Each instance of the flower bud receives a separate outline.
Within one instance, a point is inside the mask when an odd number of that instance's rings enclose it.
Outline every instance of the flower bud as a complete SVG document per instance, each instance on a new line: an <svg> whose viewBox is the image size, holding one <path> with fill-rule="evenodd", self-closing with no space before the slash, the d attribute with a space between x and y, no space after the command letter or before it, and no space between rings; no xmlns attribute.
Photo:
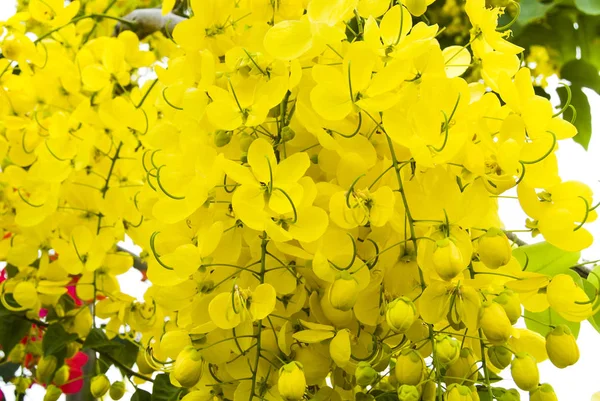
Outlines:
<svg viewBox="0 0 600 401"><path fill-rule="evenodd" d="M42 384L46 384L50 382L56 369L57 365L57 360L55 356L50 355L50 356L43 357L38 361L36 373L36 380Z"/></svg>
<svg viewBox="0 0 600 401"><path fill-rule="evenodd" d="M446 366L455 362L459 358L460 354L460 343L456 339L451 337L447 335L440 335L436 337L434 344L435 357L440 364Z"/></svg>
<svg viewBox="0 0 600 401"><path fill-rule="evenodd" d="M521 317L522 311L521 305L519 297L516 293L511 290L505 290L495 297L494 301L501 305L510 321L513 325L517 323L518 319Z"/></svg>
<svg viewBox="0 0 600 401"><path fill-rule="evenodd" d="M546 339L546 351L551 362L557 367L561 369L574 364L579 360L580 354L578 346L575 339L570 330L566 325L559 325L547 334Z"/></svg>
<svg viewBox="0 0 600 401"><path fill-rule="evenodd" d="M480 325L487 339L493 344L497 345L504 344L509 339L513 332L513 328L502 306L495 302L489 302L483 305L483 312L480 321Z"/></svg>
<svg viewBox="0 0 600 401"><path fill-rule="evenodd" d="M41 356L43 353L42 346L42 342L40 341L29 341L26 345L25 349L25 353L27 354L31 354L33 356Z"/></svg>
<svg viewBox="0 0 600 401"><path fill-rule="evenodd" d="M44 396L43 401L57 401L60 397L62 395L62 391L57 387L54 385L50 385L46 388L46 392Z"/></svg>
<svg viewBox="0 0 600 401"><path fill-rule="evenodd" d="M460 351L460 355L457 360L448 366L445 373L446 378L445 380L447 384L457 383L458 384L465 382L471 383L472 381L476 379L477 372L474 368L476 361L472 351L470 348L462 348Z"/></svg>
<svg viewBox="0 0 600 401"><path fill-rule="evenodd" d="M176 359L178 354L187 346L193 345L187 331L183 330L175 330L164 333L160 341L160 348L163 353L168 357L172 359Z"/></svg>
<svg viewBox="0 0 600 401"><path fill-rule="evenodd" d="M437 387L435 382L431 380L427 380L429 381L425 381L422 385L422 396L421 400L424 401L435 401L435 400L437 396Z"/></svg>
<svg viewBox="0 0 600 401"><path fill-rule="evenodd" d="M126 384L120 381L119 381L111 384L109 391L109 394L112 400L120 400L124 395L126 390L125 385Z"/></svg>
<svg viewBox="0 0 600 401"><path fill-rule="evenodd" d="M378 377L378 373L368 362L360 361L357 365L355 372L356 383L361 386L365 387L371 384Z"/></svg>
<svg viewBox="0 0 600 401"><path fill-rule="evenodd" d="M214 143L216 147L221 147L225 146L230 143L232 136L232 131L219 130L215 132L214 137Z"/></svg>
<svg viewBox="0 0 600 401"><path fill-rule="evenodd" d="M545 383L537 387L537 388L530 392L530 401L559 401L554 391L553 387L549 384Z"/></svg>
<svg viewBox="0 0 600 401"><path fill-rule="evenodd" d="M109 390L110 386L110 382L106 375L103 374L95 376L91 379L90 386L90 392L94 398L99 398L104 396Z"/></svg>
<svg viewBox="0 0 600 401"><path fill-rule="evenodd" d="M26 390L30 387L32 382L30 378L26 377L19 376L12 379L12 381L18 394L24 394Z"/></svg>
<svg viewBox="0 0 600 401"><path fill-rule="evenodd" d="M9 354L9 358L8 356L9 361L17 364L21 364L23 361L26 354L26 348L24 344L19 343L13 348Z"/></svg>
<svg viewBox="0 0 600 401"><path fill-rule="evenodd" d="M293 361L283 366L279 371L278 388L279 393L284 399L290 401L299 400L303 399L306 388L306 381L302 366L299 362Z"/></svg>
<svg viewBox="0 0 600 401"><path fill-rule="evenodd" d="M436 241L435 249L432 256L432 263L437 274L443 279L448 281L460 274L465 267L463 257L457 245L449 238L445 238L440 240Z"/></svg>
<svg viewBox="0 0 600 401"><path fill-rule="evenodd" d="M473 395L471 389L466 386L454 383L449 386L448 387L444 396L444 401L474 401Z"/></svg>
<svg viewBox="0 0 600 401"><path fill-rule="evenodd" d="M56 371L54 375L53 382L55 385L60 386L64 385L68 380L70 375L70 369L68 365L63 365Z"/></svg>
<svg viewBox="0 0 600 401"><path fill-rule="evenodd" d="M287 142L293 140L295 137L295 133L293 129L288 126L286 126L282 128L281 132L281 136L282 142Z"/></svg>
<svg viewBox="0 0 600 401"><path fill-rule="evenodd" d="M404 384L398 387L397 393L399 401L419 401L421 396L417 387L413 385Z"/></svg>
<svg viewBox="0 0 600 401"><path fill-rule="evenodd" d="M484 235L479 238L478 243L478 252L479 258L489 269L496 269L507 264L511 260L512 254L512 250L507 237L500 229L494 228L490 228Z"/></svg>
<svg viewBox="0 0 600 401"><path fill-rule="evenodd" d="M202 371L202 362L200 353L192 346L187 346L179 353L174 364L172 373L176 381L183 387L189 388L194 386L199 381Z"/></svg>
<svg viewBox="0 0 600 401"><path fill-rule="evenodd" d="M329 288L328 294L329 300L333 308L343 311L348 311L352 309L358 299L359 291L359 285L355 278L347 272L343 271L338 276Z"/></svg>
<svg viewBox="0 0 600 401"><path fill-rule="evenodd" d="M511 364L511 374L513 379L518 387L525 391L530 391L536 388L539 382L539 372L536 361L534 360L532 356L526 353L517 353Z"/></svg>
<svg viewBox="0 0 600 401"><path fill-rule="evenodd" d="M314 154L310 156L311 163L314 164L318 164L319 160L318 154Z"/></svg>
<svg viewBox="0 0 600 401"><path fill-rule="evenodd" d="M413 324L417 317L417 311L412 301L405 297L394 299L387 307L386 314L386 321L392 330L397 333L405 333Z"/></svg>
<svg viewBox="0 0 600 401"><path fill-rule="evenodd" d="M65 357L67 358L71 358L77 354L81 348L81 344L80 344L76 342L71 342L67 344L66 349L66 353Z"/></svg>
<svg viewBox="0 0 600 401"><path fill-rule="evenodd" d="M497 401L520 401L520 393L515 389L509 389L505 391L497 398Z"/></svg>
<svg viewBox="0 0 600 401"><path fill-rule="evenodd" d="M424 366L424 362L422 357L416 350L410 349L405 349L397 356L395 368L395 376L399 384L417 385L421 382Z"/></svg>
<svg viewBox="0 0 600 401"><path fill-rule="evenodd" d="M511 362L513 356L511 351L507 347L503 346L492 346L487 350L489 360L492 365L498 369L502 370L509 366Z"/></svg>

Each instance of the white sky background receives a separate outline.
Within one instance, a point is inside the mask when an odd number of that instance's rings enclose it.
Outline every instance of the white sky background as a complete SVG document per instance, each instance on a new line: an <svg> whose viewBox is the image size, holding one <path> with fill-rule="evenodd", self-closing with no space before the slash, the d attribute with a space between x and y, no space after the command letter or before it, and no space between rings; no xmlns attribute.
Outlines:
<svg viewBox="0 0 600 401"><path fill-rule="evenodd" d="M560 370L547 361L539 365L541 382L552 383L560 401L588 401L595 392L600 391L600 336L589 323L583 322L578 340L581 351L580 361L574 366ZM593 117L593 135L587 152L579 145L571 140L561 141L557 152L562 180L577 180L588 184L596 194L595 202L600 201L600 96L592 91L588 91ZM507 229L523 229L526 216L520 209L517 199L500 199L500 214ZM141 297L146 286L138 284L141 277L138 271L134 270L119 277L123 288L127 288L130 295ZM600 259L600 220L585 226L594 234L596 241L592 247L582 252L582 257L586 260ZM0 22L15 14L15 3L11 0L0 0ZM43 390L38 386L28 390L28 400L36 401L43 399ZM519 233L520 237L528 242L542 241L540 237L533 239L529 236ZM4 388L7 401L14 401L12 389ZM505 387L517 387L508 380L498 384ZM119 374L112 371L111 380L119 380ZM524 400L528 399L528 395L522 394ZM504 377L510 377L509 373L505 372ZM122 399L129 399L130 393ZM552 100L558 103L557 99Z"/></svg>

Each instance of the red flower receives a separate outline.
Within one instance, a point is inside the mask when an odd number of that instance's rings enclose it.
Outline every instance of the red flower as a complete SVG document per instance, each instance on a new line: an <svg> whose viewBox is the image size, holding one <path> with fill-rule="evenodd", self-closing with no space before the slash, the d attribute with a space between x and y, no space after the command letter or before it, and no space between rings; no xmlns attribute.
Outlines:
<svg viewBox="0 0 600 401"><path fill-rule="evenodd" d="M63 393L68 394L72 394L81 391L83 384L83 374L82 367L86 364L88 360L88 356L84 353L80 351L71 358L65 360L65 364L69 366L70 369L68 382L64 385L60 387Z"/></svg>

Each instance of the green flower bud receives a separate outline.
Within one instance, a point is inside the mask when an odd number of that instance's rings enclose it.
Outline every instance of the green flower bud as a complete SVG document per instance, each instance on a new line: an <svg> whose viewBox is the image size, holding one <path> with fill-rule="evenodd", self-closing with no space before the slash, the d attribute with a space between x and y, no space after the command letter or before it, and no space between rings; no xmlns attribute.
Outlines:
<svg viewBox="0 0 600 401"><path fill-rule="evenodd" d="M66 349L66 358L72 358L81 348L81 344L80 344L76 342L71 342L67 344Z"/></svg>
<svg viewBox="0 0 600 401"><path fill-rule="evenodd" d="M8 356L9 361L17 364L21 364L23 361L26 354L26 348L24 344L19 343L15 346L14 347L9 354L9 358Z"/></svg>
<svg viewBox="0 0 600 401"><path fill-rule="evenodd" d="M111 384L109 391L109 394L112 400L120 400L124 395L126 390L125 385L126 384L120 381L119 381Z"/></svg>
<svg viewBox="0 0 600 401"><path fill-rule="evenodd" d="M500 304L493 302L489 302L483 305L483 312L480 321L480 325L487 339L493 344L497 345L504 344L511 337L513 330L512 325L506 313Z"/></svg>
<svg viewBox="0 0 600 401"><path fill-rule="evenodd" d="M20 376L19 377L15 377L12 381L15 386L17 394L24 394L27 389L31 386L32 380L29 378Z"/></svg>
<svg viewBox="0 0 600 401"><path fill-rule="evenodd" d="M449 385L444 396L444 401L475 401L472 390L468 387L457 383Z"/></svg>
<svg viewBox="0 0 600 401"><path fill-rule="evenodd" d="M310 156L310 159L313 164L318 164L319 161L318 154L315 154Z"/></svg>
<svg viewBox="0 0 600 401"><path fill-rule="evenodd" d="M357 364L355 371L356 383L361 386L365 387L371 384L378 376L378 372L367 362L362 361Z"/></svg>
<svg viewBox="0 0 600 401"><path fill-rule="evenodd" d="M511 375L518 387L525 391L531 391L537 387L539 382L539 371L536 362L532 356L527 353L517 353L511 364Z"/></svg>
<svg viewBox="0 0 600 401"><path fill-rule="evenodd" d="M90 386L90 392L94 398L99 398L104 396L109 390L110 386L110 382L106 375L103 374L95 376L91 379Z"/></svg>
<svg viewBox="0 0 600 401"><path fill-rule="evenodd" d="M283 142L287 142L293 140L295 137L295 131L288 126L284 126L286 127L283 127L281 133L281 137Z"/></svg>
<svg viewBox="0 0 600 401"><path fill-rule="evenodd" d="M70 369L68 365L63 365L55 372L53 380L53 383L58 386L62 386L63 385L68 381L70 373Z"/></svg>
<svg viewBox="0 0 600 401"><path fill-rule="evenodd" d="M447 335L440 335L436 337L434 344L435 346L435 356L438 362L445 366L449 365L455 362L459 358L461 349L460 344L456 339L451 337Z"/></svg>
<svg viewBox="0 0 600 401"><path fill-rule="evenodd" d="M54 385L50 385L46 388L46 392L44 396L43 401L57 401L60 397L62 395L62 391L57 387Z"/></svg>
<svg viewBox="0 0 600 401"><path fill-rule="evenodd" d="M432 257L433 266L437 274L444 280L450 280L460 274L465 267L463 257L457 245L449 238L445 238L440 240L436 241L435 248Z"/></svg>
<svg viewBox="0 0 600 401"><path fill-rule="evenodd" d="M530 401L558 401L557 397L552 386L546 383L539 386L537 388L530 392Z"/></svg>
<svg viewBox="0 0 600 401"><path fill-rule="evenodd" d="M329 288L328 295L329 301L334 308L343 311L348 311L352 309L358 299L359 291L359 285L355 278L347 272L343 271L338 276Z"/></svg>
<svg viewBox="0 0 600 401"><path fill-rule="evenodd" d="M519 297L516 293L511 290L505 290L495 297L493 301L501 305L504 310L512 325L516 324L522 313L521 303Z"/></svg>
<svg viewBox="0 0 600 401"><path fill-rule="evenodd" d="M55 356L50 355L50 356L40 358L37 365L36 376L37 381L42 384L46 384L50 382L53 376L57 366L57 360Z"/></svg>
<svg viewBox="0 0 600 401"><path fill-rule="evenodd" d="M520 401L520 393L515 389L509 389L502 393L497 399L497 401Z"/></svg>
<svg viewBox="0 0 600 401"><path fill-rule="evenodd" d="M415 385L419 384L422 378L424 366L424 361L421 355L416 350L410 349L405 349L397 356L395 368L395 376L399 384L404 384Z"/></svg>
<svg viewBox="0 0 600 401"><path fill-rule="evenodd" d="M177 382L183 387L189 388L194 386L199 381L202 371L202 362L200 353L192 346L187 346L179 353L173 366L173 375Z"/></svg>
<svg viewBox="0 0 600 401"><path fill-rule="evenodd" d="M482 236L478 239L478 252L479 258L489 269L496 269L507 264L511 260L512 254L512 250L508 239L501 229L491 228Z"/></svg>
<svg viewBox="0 0 600 401"><path fill-rule="evenodd" d="M488 357L491 364L498 369L502 370L509 366L511 362L513 354L510 350L503 346L493 346L488 349Z"/></svg>
<svg viewBox="0 0 600 401"><path fill-rule="evenodd" d="M420 401L421 396L417 387L413 385L403 384L398 388L397 393L399 401Z"/></svg>
<svg viewBox="0 0 600 401"><path fill-rule="evenodd" d="M430 380L428 380L422 384L422 395L421 400L424 401L435 401L437 396L437 387L435 382Z"/></svg>
<svg viewBox="0 0 600 401"><path fill-rule="evenodd" d="M155 370L151 367L146 359L146 356L144 351L140 351L137 356L136 359L136 363L138 367L139 372L142 374L147 375L151 375L154 371Z"/></svg>
<svg viewBox="0 0 600 401"><path fill-rule="evenodd" d="M546 351L551 362L557 367L561 369L574 364L579 360L580 354L578 346L575 338L572 334L569 328L565 325L559 325L546 335Z"/></svg>
<svg viewBox="0 0 600 401"><path fill-rule="evenodd" d="M216 147L221 147L225 146L230 143L232 136L232 131L219 130L215 132L214 137L214 143Z"/></svg>
<svg viewBox="0 0 600 401"><path fill-rule="evenodd" d="M281 396L286 400L290 401L301 400L304 396L306 388L306 379L304 374L302 365L299 362L293 361L283 366L279 371L278 390Z"/></svg>
<svg viewBox="0 0 600 401"><path fill-rule="evenodd" d="M396 299L389 304L388 305L386 311L386 321L392 330L397 333L405 333L413 324L417 317L417 311L412 301L404 296Z"/></svg>

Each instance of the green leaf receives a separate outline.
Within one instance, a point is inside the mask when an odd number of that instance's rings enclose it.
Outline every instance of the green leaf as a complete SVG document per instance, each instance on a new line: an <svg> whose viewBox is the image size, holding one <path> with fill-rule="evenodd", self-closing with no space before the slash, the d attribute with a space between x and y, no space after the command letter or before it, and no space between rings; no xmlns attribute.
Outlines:
<svg viewBox="0 0 600 401"><path fill-rule="evenodd" d="M598 74L598 69L591 63L583 59L576 59L568 62L563 65L560 72L561 77L571 82L572 86L581 87L588 87L600 93L600 77Z"/></svg>
<svg viewBox="0 0 600 401"><path fill-rule="evenodd" d="M77 334L66 332L63 326L59 323L51 324L46 330L42 342L42 349L45 356L52 355L58 356L65 349L68 344L78 338Z"/></svg>
<svg viewBox="0 0 600 401"><path fill-rule="evenodd" d="M483 386L478 386L476 387L479 398L480 401L493 401L493 400L490 395L489 389L487 387Z"/></svg>
<svg viewBox="0 0 600 401"><path fill-rule="evenodd" d="M84 348L90 348L100 352L110 352L116 350L120 345L110 341L102 329L95 328L90 331L83 345Z"/></svg>
<svg viewBox="0 0 600 401"><path fill-rule="evenodd" d="M556 326L560 324L563 324L569 327L576 339L580 330L580 323L569 322L563 318L556 312L551 307L546 310L538 313L531 312L526 310L524 315L527 328L540 334L545 337L552 328L549 326Z"/></svg>
<svg viewBox="0 0 600 401"><path fill-rule="evenodd" d="M575 4L578 9L587 14L594 15L600 15L600 1L596 0L575 0Z"/></svg>
<svg viewBox="0 0 600 401"><path fill-rule="evenodd" d="M520 247L513 250L513 255L523 267L527 262L527 267L526 271L531 272L536 272L552 276L569 271L570 268L577 263L580 257L580 252L568 252L560 249L546 242L542 242L534 244Z"/></svg>
<svg viewBox="0 0 600 401"><path fill-rule="evenodd" d="M178 399L179 394L182 389L174 386L170 383L169 376L166 374L158 374L154 380L153 388L152 390L151 401L173 401Z"/></svg>
<svg viewBox="0 0 600 401"><path fill-rule="evenodd" d="M16 363L10 362L6 362L1 364L0 365L0 378L6 383L10 381L15 375L16 372L20 366L21 365Z"/></svg>
<svg viewBox="0 0 600 401"><path fill-rule="evenodd" d="M150 393L146 391L138 388L131 398L131 401L151 401L151 395Z"/></svg>
<svg viewBox="0 0 600 401"><path fill-rule="evenodd" d="M0 318L0 347L7 356L11 352L15 345L19 343L23 337L27 335L32 324L26 320L21 316L15 314L13 315L7 315Z"/></svg>
<svg viewBox="0 0 600 401"><path fill-rule="evenodd" d="M578 131L577 135L572 139L576 142L580 144L583 148L587 150L591 137L592 131L591 110L588 99L581 87L571 86L572 97L571 104L576 110L576 119L574 124ZM567 98L567 90L561 86L557 91L562 103L566 102ZM573 117L573 110L570 108L563 113L563 118L568 121L572 121Z"/></svg>

